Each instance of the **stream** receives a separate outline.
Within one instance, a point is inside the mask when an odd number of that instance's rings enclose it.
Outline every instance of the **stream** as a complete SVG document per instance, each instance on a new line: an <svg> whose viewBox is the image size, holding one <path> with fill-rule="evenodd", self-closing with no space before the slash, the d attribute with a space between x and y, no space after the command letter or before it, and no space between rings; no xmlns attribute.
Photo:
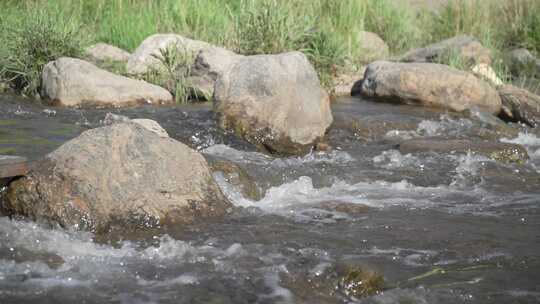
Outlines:
<svg viewBox="0 0 540 304"><path fill-rule="evenodd" d="M184 229L146 232L124 238L96 241L91 233L65 230L19 219L0 218L0 303L377 303L540 303L540 132L503 124L490 117L449 113L420 107L375 103L355 98L342 98L332 105L335 123L328 133L328 143L333 149L327 152L314 152L302 157L275 158L257 152L253 146L220 130L215 123L210 104L201 104L120 109L65 109L43 106L11 96L0 96L0 154L20 155L35 161L87 129L98 127L108 112L135 118L148 118L158 121L172 137L203 153L207 158L223 159L236 164L248 173L262 194L261 200L249 200L218 170L214 176L225 194L238 209L221 219L197 223ZM481 155L444 153L401 154L395 147L402 139L434 136L476 140L486 139L522 144L531 158L523 165L497 162ZM369 297L356 297L342 280L349 269L368 269L384 277L384 291Z"/></svg>

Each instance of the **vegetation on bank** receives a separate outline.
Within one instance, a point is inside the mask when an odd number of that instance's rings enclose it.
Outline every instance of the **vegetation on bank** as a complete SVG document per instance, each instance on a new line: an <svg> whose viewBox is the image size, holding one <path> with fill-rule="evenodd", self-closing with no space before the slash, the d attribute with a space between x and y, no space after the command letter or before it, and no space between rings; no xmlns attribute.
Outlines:
<svg viewBox="0 0 540 304"><path fill-rule="evenodd" d="M98 42L107 42L132 52L150 34L173 32L195 39L219 45L243 54L278 53L293 50L303 51L310 59L318 71L324 85L331 86L332 75L343 69L354 70L360 63L362 56L358 40L358 32L364 30L377 33L387 42L393 55L398 55L409 49L461 34L472 34L494 53L496 70L503 79L507 70L504 51L516 47L525 47L537 54L540 50L540 0L450 0L448 5L438 13L412 8L403 2L390 0L300 0L296 1L274 0L96 0L92 1L54 0L23 1L5 0L0 3L0 82L9 83L12 88L27 95L35 94L39 87L39 74L44 64L61 56L80 57L85 46ZM162 77L156 77L158 83L163 81ZM175 85L174 90L183 90Z"/></svg>

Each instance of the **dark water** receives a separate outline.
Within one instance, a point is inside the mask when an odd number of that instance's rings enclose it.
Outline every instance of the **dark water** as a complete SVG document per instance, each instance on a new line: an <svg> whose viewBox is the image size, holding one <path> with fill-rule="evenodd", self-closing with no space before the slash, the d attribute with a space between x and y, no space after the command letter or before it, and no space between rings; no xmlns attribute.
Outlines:
<svg viewBox="0 0 540 304"><path fill-rule="evenodd" d="M414 107L375 104L360 100L343 100L333 106L336 123L329 133L328 143L335 149L330 152L316 152L303 157L276 159L255 152L252 146L216 128L209 105L201 105L113 110L71 110L43 107L5 97L0 99L0 154L15 154L37 159L86 129L97 127L108 111L134 118L149 118L157 121L174 137L203 152L207 157L227 159L244 168L265 195L259 202L247 199L218 172L214 175L227 196L240 208L224 219L194 225L186 230L168 231L112 244L92 242L93 234L52 229L33 223L0 217L0 303L382 303L539 303L540 296L540 136L517 126L508 127L488 116L462 116ZM401 155L394 147L401 139L434 136L512 142L525 145L531 158L526 164L503 164L478 155L438 154ZM347 270L358 267L380 273L385 280L383 293L366 298L355 299L342 282Z"/></svg>

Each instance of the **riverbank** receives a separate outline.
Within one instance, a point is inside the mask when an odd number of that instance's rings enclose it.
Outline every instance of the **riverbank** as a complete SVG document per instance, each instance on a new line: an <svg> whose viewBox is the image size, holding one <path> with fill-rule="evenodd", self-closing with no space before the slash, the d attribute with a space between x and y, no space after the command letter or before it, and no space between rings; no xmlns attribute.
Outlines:
<svg viewBox="0 0 540 304"><path fill-rule="evenodd" d="M507 52L517 48L527 48L535 55L540 49L540 3L533 0L491 1L450 1L446 4L438 2L434 12L432 2L372 0L360 1L356 0L332 1L325 0L288 2L269 0L244 1L240 0L217 1L213 0L197 1L105 1L79 2L59 0L34 2L4 1L0 5L0 42L0 76L9 88L32 97L39 91L41 70L46 63L63 56L82 58L85 48L98 42L109 43L132 53L144 39L153 34L172 32L203 41L246 55L276 53L299 50L306 54L318 72L324 86L331 90L337 77L344 74L357 72L366 63L365 52L359 33L366 31L378 34L389 46L389 58L395 58L409 50L462 34L473 35L492 53L494 70L503 81L511 81L511 64ZM450 55L439 61L461 68L464 64Z"/></svg>

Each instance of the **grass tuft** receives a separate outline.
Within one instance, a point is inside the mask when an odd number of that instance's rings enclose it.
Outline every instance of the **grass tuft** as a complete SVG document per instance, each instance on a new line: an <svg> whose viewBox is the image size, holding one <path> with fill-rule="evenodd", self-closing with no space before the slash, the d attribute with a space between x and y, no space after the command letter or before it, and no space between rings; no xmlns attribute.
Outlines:
<svg viewBox="0 0 540 304"><path fill-rule="evenodd" d="M81 57L84 41L80 24L66 16L62 16L46 10L41 12L37 7L31 9L29 14L20 19L7 18L4 14L0 22L3 29L0 33L0 80L6 83L13 89L23 94L30 95L36 95L39 91L41 70L45 64L60 57Z"/></svg>
<svg viewBox="0 0 540 304"><path fill-rule="evenodd" d="M160 61L161 65L153 68L144 75L143 79L148 82L161 86L169 90L174 97L177 103L187 103L191 97L198 97L196 96L192 96L188 77L190 73L190 68L194 58L194 54L174 44L166 48L161 50L159 55L153 56Z"/></svg>

